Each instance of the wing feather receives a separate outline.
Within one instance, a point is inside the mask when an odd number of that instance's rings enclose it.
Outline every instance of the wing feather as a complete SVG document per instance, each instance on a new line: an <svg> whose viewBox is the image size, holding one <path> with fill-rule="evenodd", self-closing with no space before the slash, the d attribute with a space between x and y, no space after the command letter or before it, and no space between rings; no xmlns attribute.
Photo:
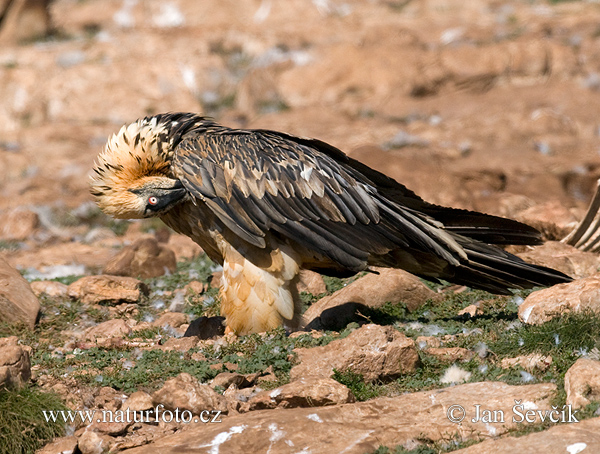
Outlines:
<svg viewBox="0 0 600 454"><path fill-rule="evenodd" d="M345 164L348 159L343 153L325 149L322 142L305 140L274 132L258 130L251 131L222 128L212 132L192 133L185 135L176 150L174 162L175 174L194 197L204 201L224 225L245 241L259 247L266 247L265 237L268 231L276 231L309 249L322 254L344 267L356 271L366 269L370 254L383 254L397 247L411 247L433 253L455 265L465 256L464 251L436 221L421 213L416 214L378 192L378 187L359 171Z"/></svg>

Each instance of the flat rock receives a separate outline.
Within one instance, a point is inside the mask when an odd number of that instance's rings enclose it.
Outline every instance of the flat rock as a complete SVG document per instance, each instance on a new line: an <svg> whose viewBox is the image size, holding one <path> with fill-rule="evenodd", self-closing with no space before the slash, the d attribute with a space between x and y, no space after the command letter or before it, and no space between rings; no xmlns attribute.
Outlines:
<svg viewBox="0 0 600 454"><path fill-rule="evenodd" d="M438 390L430 390L393 397L376 398L370 401L315 408L298 408L255 411L238 415L222 417L222 424L192 425L184 432L163 438L149 445L125 451L129 454L173 453L244 452L251 446L253 452L267 452L274 454L305 452L329 454L333 453L362 454L375 451L379 446L391 446L402 445L424 438L434 440L447 439L455 435L464 440L486 438L501 435L512 429L521 428L528 423L516 423L512 421L512 409L515 405L515 399L522 401L530 408L550 409L551 401L556 391L556 386L552 384L513 386L498 382L483 382L466 384ZM476 405L483 402L490 408L504 413L504 423L491 424L480 421L472 422ZM453 405L459 405L467 411L461 424L451 422L447 415ZM454 416L460 415L455 411Z"/></svg>
<svg viewBox="0 0 600 454"><path fill-rule="evenodd" d="M524 260L531 263L552 268L562 272L574 278L578 278L587 277L597 273L600 268L600 255L582 251L564 243L555 241L549 241L541 245L524 252L516 254Z"/></svg>
<svg viewBox="0 0 600 454"><path fill-rule="evenodd" d="M33 281L30 285L32 290L37 297L44 295L53 298L64 298L68 296L68 286L60 282L54 281Z"/></svg>
<svg viewBox="0 0 600 454"><path fill-rule="evenodd" d="M328 378L302 378L272 390L260 392L250 399L248 403L248 411L264 409L306 407L317 407L355 402L355 398L351 391L345 386L335 380Z"/></svg>
<svg viewBox="0 0 600 454"><path fill-rule="evenodd" d="M0 338L0 390L4 387L19 387L28 382L31 376L30 351L30 347L22 346L18 344L18 338L15 336L4 338Z"/></svg>
<svg viewBox="0 0 600 454"><path fill-rule="evenodd" d="M559 284L552 287L536 291L530 294L519 307L518 314L520 320L525 323L532 324L540 324L571 311L580 312L586 310L591 310L595 312L600 312L600 274L596 274L586 278L579 279L569 283Z"/></svg>
<svg viewBox="0 0 600 454"><path fill-rule="evenodd" d="M98 340L119 337L123 337L131 333L132 329L126 321L122 319L112 319L87 329L84 335L85 339L93 342Z"/></svg>
<svg viewBox="0 0 600 454"><path fill-rule="evenodd" d="M29 283L23 278L19 272L7 263L4 259L0 257L0 320L10 323L23 323L33 329L38 319L40 312L40 305L38 299L33 292Z"/></svg>
<svg viewBox="0 0 600 454"><path fill-rule="evenodd" d="M77 438L74 436L66 436L64 437L60 437L55 439L50 443L45 446L41 449L35 452L37 454L66 454L75 452L77 445Z"/></svg>
<svg viewBox="0 0 600 454"><path fill-rule="evenodd" d="M364 317L360 317L357 313L364 307L377 308L388 302L395 303L403 302L409 310L413 310L425 303L429 299L437 299L439 296L425 285L416 277L402 270L383 268L377 268L379 275L370 273L358 279L331 295L321 299L309 307L303 315L307 329L323 329L338 330L342 329L349 323L355 321L364 321Z"/></svg>
<svg viewBox="0 0 600 454"><path fill-rule="evenodd" d="M292 381L304 377L313 377L330 378L333 373L333 369L343 372L350 370L358 374L362 374L364 379L369 382L379 380L392 379L401 375L415 370L418 360L418 356L414 341L390 326L384 326L369 324L354 331L346 338L333 341L326 346L310 348L301 348L293 350L298 354L299 364L292 368L290 375Z"/></svg>
<svg viewBox="0 0 600 454"><path fill-rule="evenodd" d="M544 371L552 364L553 360L551 356L543 355L539 353L531 353L531 354L520 356L513 358L505 358L501 360L500 364L502 368L508 368L518 366L529 372L533 372L535 370Z"/></svg>
<svg viewBox="0 0 600 454"><path fill-rule="evenodd" d="M188 410L197 415L206 410L210 411L217 410L227 412L227 401L225 397L217 393L209 386L204 384L200 384L197 379L186 373L181 373L177 377L167 380L162 388L155 392L152 397L154 405L163 404L167 410L174 411L177 407L181 411Z"/></svg>
<svg viewBox="0 0 600 454"><path fill-rule="evenodd" d="M518 437L508 437L484 441L464 449L453 451L454 454L503 454L526 453L535 454L539 453L550 454L591 454L600 452L600 417L575 423L556 425L547 430Z"/></svg>
<svg viewBox="0 0 600 454"><path fill-rule="evenodd" d="M140 280L129 277L125 277L105 275L85 276L68 286L68 296L74 299L80 299L83 303L90 304L117 304L125 302L135 303L140 300L141 296L147 292L147 287Z"/></svg>
<svg viewBox="0 0 600 454"><path fill-rule="evenodd" d="M112 275L123 276L129 276L143 279L161 276L167 273L173 273L176 269L177 263L175 253L167 246L161 243L153 236L139 238L133 244L126 246L114 257L108 262L104 268L103 273Z"/></svg>
<svg viewBox="0 0 600 454"><path fill-rule="evenodd" d="M596 401L600 400L600 361L597 361L585 358L579 358L568 370L565 375L565 388L567 395L566 402L574 408L581 408L587 406L592 400Z"/></svg>

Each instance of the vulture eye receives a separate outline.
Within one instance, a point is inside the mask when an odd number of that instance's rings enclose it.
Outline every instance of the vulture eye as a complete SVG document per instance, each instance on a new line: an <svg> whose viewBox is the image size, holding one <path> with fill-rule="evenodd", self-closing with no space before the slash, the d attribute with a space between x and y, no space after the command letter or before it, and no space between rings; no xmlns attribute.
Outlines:
<svg viewBox="0 0 600 454"><path fill-rule="evenodd" d="M152 196L148 198L148 203L151 205L156 205L158 202L158 198L154 196Z"/></svg>

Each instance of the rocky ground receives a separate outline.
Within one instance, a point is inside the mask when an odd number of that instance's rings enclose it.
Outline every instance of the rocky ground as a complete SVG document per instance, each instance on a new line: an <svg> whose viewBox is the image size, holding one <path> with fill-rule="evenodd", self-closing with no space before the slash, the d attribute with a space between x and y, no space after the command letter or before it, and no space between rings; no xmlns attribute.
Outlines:
<svg viewBox="0 0 600 454"><path fill-rule="evenodd" d="M0 453L29 452L57 453L150 452L391 453L599 452L600 446L600 256L560 243L582 217L600 176L600 8L595 2L326 0L249 1L55 0L50 9L55 31L51 37L0 46L0 384ZM89 196L88 177L94 159L109 135L138 117L166 111L199 111L229 126L271 128L325 140L403 183L431 202L478 210L522 220L540 229L548 241L543 247L511 249L529 261L557 268L577 279L571 284L504 297L453 286L433 286L398 270L341 280L305 273L301 286L308 332L287 334L283 330L241 337L223 335L219 317L218 270L189 239L173 234L158 221L118 222L101 215ZM43 409L96 411L56 425L40 421Z"/></svg>

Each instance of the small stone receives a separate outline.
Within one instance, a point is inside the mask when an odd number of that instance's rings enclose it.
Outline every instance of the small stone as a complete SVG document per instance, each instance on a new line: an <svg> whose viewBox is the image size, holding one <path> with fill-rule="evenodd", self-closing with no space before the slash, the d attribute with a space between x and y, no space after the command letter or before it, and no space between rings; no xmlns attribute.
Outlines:
<svg viewBox="0 0 600 454"><path fill-rule="evenodd" d="M532 353L532 354L521 356L514 358L506 358L501 361L501 367L504 368L519 366L526 371L531 373L535 370L544 371L552 364L552 357L543 355L538 353Z"/></svg>
<svg viewBox="0 0 600 454"><path fill-rule="evenodd" d="M0 389L5 386L8 387L20 387L29 381L31 374L30 354L31 348L26 346L22 346L18 344L18 339L15 335L10 337L0 338Z"/></svg>
<svg viewBox="0 0 600 454"><path fill-rule="evenodd" d="M568 370L565 375L565 389L567 394L566 403L576 409L587 406L592 401L600 401L600 361L597 361L585 358L580 358Z"/></svg>
<svg viewBox="0 0 600 454"><path fill-rule="evenodd" d="M299 364L293 367L290 373L292 381L304 377L313 377L330 378L333 373L333 369L343 372L350 370L355 373L362 375L365 381L370 382L377 380L387 380L396 378L403 374L410 373L415 370L418 360L418 356L414 341L396 330L391 326L382 326L370 324L357 329L346 338L333 341L326 346L310 348L301 348L293 350L298 354Z"/></svg>
<svg viewBox="0 0 600 454"><path fill-rule="evenodd" d="M88 276L81 278L68 286L68 296L74 299L79 299L86 304L118 304L124 302L128 302L133 303L138 302L143 294L147 294L148 290L145 284L138 280L130 277L124 277L104 275L98 275L96 276Z"/></svg>
<svg viewBox="0 0 600 454"><path fill-rule="evenodd" d="M207 289L208 285L198 281L192 281L184 287L184 291L186 295L194 295L194 296L203 294Z"/></svg>
<svg viewBox="0 0 600 454"><path fill-rule="evenodd" d="M20 273L0 257L0 320L13 324L22 323L33 329L38 319L40 312L40 305L38 300L33 292L29 283L22 277Z"/></svg>
<svg viewBox="0 0 600 454"><path fill-rule="evenodd" d="M481 308L477 305L476 304L472 304L459 311L457 314L459 316L468 314L470 317L474 317L477 315L481 315L483 312Z"/></svg>
<svg viewBox="0 0 600 454"><path fill-rule="evenodd" d="M181 373L177 377L167 380L162 388L153 394L153 401L154 405L163 404L167 410L173 411L177 408L181 411L188 410L197 415L206 410L210 411L217 410L227 412L227 400L221 395L215 392L210 386L198 383L198 380L187 373Z"/></svg>
<svg viewBox="0 0 600 454"><path fill-rule="evenodd" d="M316 407L355 402L355 398L351 391L345 386L335 380L328 378L300 378L300 379L272 390L262 392L251 398L248 404L248 410L254 410L278 408L311 407Z"/></svg>
<svg viewBox="0 0 600 454"><path fill-rule="evenodd" d="M167 246L158 242L155 237L145 237L139 239L129 246L125 246L122 251L110 260L106 265L103 272L107 274L121 276L129 276L143 279L161 276L167 273L173 273L176 269L177 263L175 253Z"/></svg>
<svg viewBox="0 0 600 454"><path fill-rule="evenodd" d="M66 298L68 295L68 286L60 282L54 281L33 281L30 285L33 292L38 298L43 295L45 295L51 298Z"/></svg>

